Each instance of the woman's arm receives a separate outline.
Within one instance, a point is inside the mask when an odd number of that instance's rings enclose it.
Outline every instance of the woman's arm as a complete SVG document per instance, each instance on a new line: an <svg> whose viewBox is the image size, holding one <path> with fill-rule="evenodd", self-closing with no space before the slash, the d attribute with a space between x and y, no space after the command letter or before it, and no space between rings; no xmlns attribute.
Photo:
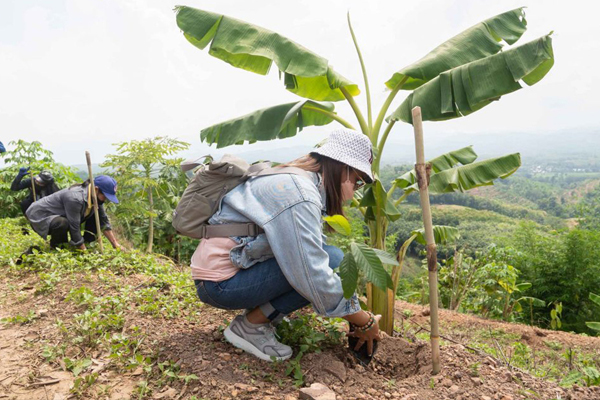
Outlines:
<svg viewBox="0 0 600 400"><path fill-rule="evenodd" d="M320 207L310 201L303 201L286 209L263 226L273 253L283 273L292 287L305 298L310 301L317 312L322 315L330 317L341 317L360 312L360 306L356 296L345 300L340 278L329 266L329 256L323 249L322 236L322 227Z"/></svg>

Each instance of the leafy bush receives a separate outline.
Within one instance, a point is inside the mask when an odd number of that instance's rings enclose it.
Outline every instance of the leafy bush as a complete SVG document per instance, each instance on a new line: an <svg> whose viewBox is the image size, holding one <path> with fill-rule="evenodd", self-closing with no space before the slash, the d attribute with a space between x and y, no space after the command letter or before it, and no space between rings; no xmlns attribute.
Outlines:
<svg viewBox="0 0 600 400"><path fill-rule="evenodd" d="M61 188L65 188L81 180L74 169L55 162L52 152L43 148L41 143L37 141L29 142L18 140L9 143L9 150L5 153L0 154L7 166L0 170L0 218L11 218L21 215L21 210L19 204L20 201L27 196L28 191L12 192L10 189L12 182L18 173L20 167L30 167L33 174L35 175L44 170L49 171L53 174L56 184Z"/></svg>
<svg viewBox="0 0 600 400"><path fill-rule="evenodd" d="M597 244L600 240L600 231L576 228L570 231L555 231L545 232L528 223L523 223L508 242L514 249L508 257L508 261L522 273L522 278L532 284L529 294L544 301L548 304L562 303L562 330L591 333L584 321L600 320L600 312L587 295L600 287L600 249ZM546 326L550 325L549 311L536 311L536 319Z"/></svg>
<svg viewBox="0 0 600 400"><path fill-rule="evenodd" d="M136 247L145 247L147 252L156 251L178 260L189 259L196 247L198 241L177 235L171 224L172 213L189 182L187 176L179 167L182 159L168 157L189 147L187 143L165 137L156 137L139 141L124 142L117 144L117 153L108 155L102 166L108 169L119 184L119 195L121 203L116 207L111 207L127 238L132 241Z"/></svg>

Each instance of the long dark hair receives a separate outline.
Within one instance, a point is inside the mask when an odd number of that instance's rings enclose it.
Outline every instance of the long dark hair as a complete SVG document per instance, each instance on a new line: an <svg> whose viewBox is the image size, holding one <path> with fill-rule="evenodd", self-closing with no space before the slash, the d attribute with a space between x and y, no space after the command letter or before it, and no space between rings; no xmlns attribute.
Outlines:
<svg viewBox="0 0 600 400"><path fill-rule="evenodd" d="M288 163L280 165L280 167L294 167L313 172L321 172L326 195L326 211L328 215L344 215L343 207L342 188L341 190L343 172L348 165L319 154L311 153Z"/></svg>

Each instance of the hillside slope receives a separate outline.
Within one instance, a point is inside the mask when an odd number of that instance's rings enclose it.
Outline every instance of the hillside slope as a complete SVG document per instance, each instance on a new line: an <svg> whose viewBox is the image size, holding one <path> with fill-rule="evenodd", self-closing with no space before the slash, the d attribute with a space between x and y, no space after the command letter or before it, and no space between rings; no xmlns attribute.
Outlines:
<svg viewBox="0 0 600 400"><path fill-rule="evenodd" d="M488 348L494 343L508 352L510 342L521 342L533 349L537 365L547 365L557 370L547 377L567 376L569 366L554 361L543 349L571 349L593 360L599 360L600 339L539 330L524 326L506 324L448 312L441 312L442 333L448 340L442 342L442 373L431 377L426 311L421 307L399 302L397 336L384 338L373 363L367 369L361 366L345 351L343 336L335 332L342 326L304 312L291 317L301 335L284 337L296 350L310 338L312 342L299 362L269 364L237 350L223 340L222 329L237 312L213 309L197 300L185 266L178 266L160 257L133 252L73 253L69 251L43 252L16 266L14 260L23 247L39 240L33 235L23 236L15 223L0 219L0 319L0 399L61 399L74 398L97 399L297 399L300 386L320 381L336 392L339 399L552 399L600 399L600 386L562 388L553 380L539 378L539 368L532 365L530 374L522 364L514 368ZM518 365L513 354L511 365Z"/></svg>

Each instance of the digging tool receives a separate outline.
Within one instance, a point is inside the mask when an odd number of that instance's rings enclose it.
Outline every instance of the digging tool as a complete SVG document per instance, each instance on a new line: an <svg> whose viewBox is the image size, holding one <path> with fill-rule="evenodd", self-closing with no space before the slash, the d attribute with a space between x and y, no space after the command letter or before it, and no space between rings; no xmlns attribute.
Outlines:
<svg viewBox="0 0 600 400"><path fill-rule="evenodd" d="M33 198L34 202L37 201L36 195L35 184L34 175L32 171L30 171L31 181L32 190Z"/></svg>
<svg viewBox="0 0 600 400"><path fill-rule="evenodd" d="M92 171L92 167L90 153L87 151L85 152L87 165L88 167L88 171L90 182L90 189L92 192L93 205L95 217L96 229L96 235L100 250L102 254L104 253L103 249L103 245L102 236L99 218L98 205L97 197L95 189L94 179Z"/></svg>
<svg viewBox="0 0 600 400"><path fill-rule="evenodd" d="M425 234L428 271L431 333L430 335L432 354L433 375L440 373L440 362L438 310L437 259L436 247L433 230L431 211L428 189L431 170L431 164L425 164L422 119L421 108L417 106L412 109L413 125L415 138L416 160L415 171L416 169L419 191L421 208Z"/></svg>

